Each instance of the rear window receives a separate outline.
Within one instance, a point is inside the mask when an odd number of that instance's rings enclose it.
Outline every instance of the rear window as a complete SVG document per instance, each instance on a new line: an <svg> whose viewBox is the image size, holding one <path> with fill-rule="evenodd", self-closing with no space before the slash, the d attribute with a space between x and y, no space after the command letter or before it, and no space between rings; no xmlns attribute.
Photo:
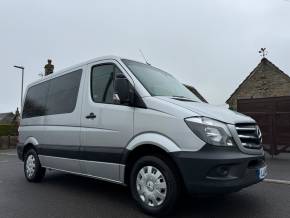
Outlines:
<svg viewBox="0 0 290 218"><path fill-rule="evenodd" d="M49 86L49 82L43 82L43 83L35 85L36 86L31 87L28 89L24 105L23 113L22 118L27 118L40 116L44 116L46 113L46 98L48 91Z"/></svg>
<svg viewBox="0 0 290 218"><path fill-rule="evenodd" d="M31 87L28 89L24 105L23 114L22 118L27 118L48 115L58 114L69 113L73 112L76 105L77 98L78 94L82 70L78 70L53 79Z"/></svg>

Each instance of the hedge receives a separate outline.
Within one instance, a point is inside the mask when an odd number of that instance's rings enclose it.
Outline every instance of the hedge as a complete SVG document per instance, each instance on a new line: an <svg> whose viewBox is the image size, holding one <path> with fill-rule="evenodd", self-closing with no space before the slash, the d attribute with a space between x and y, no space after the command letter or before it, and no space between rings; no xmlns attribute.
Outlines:
<svg viewBox="0 0 290 218"><path fill-rule="evenodd" d="M5 124L0 124L0 136L6 136L11 135L9 136L14 136L18 134L17 131L18 133L17 128L17 126L13 125Z"/></svg>

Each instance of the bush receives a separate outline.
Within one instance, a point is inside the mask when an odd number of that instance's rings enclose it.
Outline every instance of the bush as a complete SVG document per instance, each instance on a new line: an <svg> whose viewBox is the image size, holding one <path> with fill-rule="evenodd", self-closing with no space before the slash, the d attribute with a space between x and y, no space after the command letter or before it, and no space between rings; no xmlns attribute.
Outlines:
<svg viewBox="0 0 290 218"><path fill-rule="evenodd" d="M0 136L8 136L8 135L12 136L16 136L18 133L17 126L15 125L4 124L0 124Z"/></svg>

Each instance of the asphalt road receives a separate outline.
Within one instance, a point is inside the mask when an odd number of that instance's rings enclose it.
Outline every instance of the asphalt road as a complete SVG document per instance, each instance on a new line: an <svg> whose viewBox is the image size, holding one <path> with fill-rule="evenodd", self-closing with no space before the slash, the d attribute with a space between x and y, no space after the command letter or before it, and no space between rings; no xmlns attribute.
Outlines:
<svg viewBox="0 0 290 218"><path fill-rule="evenodd" d="M43 182L38 184L29 183L25 179L23 173L23 163L19 161L15 155L4 154L0 152L0 218L46 218L51 217L56 218L60 217L65 218L83 217L87 218L94 217L102 218L111 217L125 217L127 218L148 217L136 208L127 188L122 186L99 181L92 179L52 171L48 172ZM203 197L185 198L181 200L180 205L171 217L180 217L227 218L248 218L252 217L271 218L285 218L290 217L290 185L264 182L225 197Z"/></svg>

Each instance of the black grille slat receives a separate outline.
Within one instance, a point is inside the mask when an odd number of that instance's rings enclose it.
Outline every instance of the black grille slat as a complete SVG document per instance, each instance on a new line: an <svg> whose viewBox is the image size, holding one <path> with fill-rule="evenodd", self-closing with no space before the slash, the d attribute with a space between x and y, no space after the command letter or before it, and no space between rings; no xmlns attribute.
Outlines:
<svg viewBox="0 0 290 218"><path fill-rule="evenodd" d="M242 144L245 148L252 149L259 149L262 147L261 142L261 134L259 129L257 125L256 124L242 123L240 124L236 124L236 130Z"/></svg>

